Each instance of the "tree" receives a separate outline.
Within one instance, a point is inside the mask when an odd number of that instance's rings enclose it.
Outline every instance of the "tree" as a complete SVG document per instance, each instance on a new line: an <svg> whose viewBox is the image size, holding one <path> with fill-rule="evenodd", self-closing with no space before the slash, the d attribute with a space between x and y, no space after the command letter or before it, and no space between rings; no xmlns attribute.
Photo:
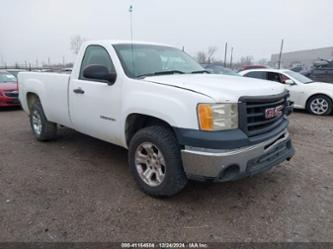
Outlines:
<svg viewBox="0 0 333 249"><path fill-rule="evenodd" d="M218 49L217 47L211 46L213 47L209 47L207 52L201 51L200 50L197 54L197 61L200 63L213 63L215 60L214 56L216 52Z"/></svg>
<svg viewBox="0 0 333 249"><path fill-rule="evenodd" d="M253 57L251 56L247 56L245 57L241 57L240 62L241 65L249 65L253 64Z"/></svg>
<svg viewBox="0 0 333 249"><path fill-rule="evenodd" d="M261 65L268 65L269 61L267 59L263 58L259 60L258 61L257 63Z"/></svg>
<svg viewBox="0 0 333 249"><path fill-rule="evenodd" d="M218 49L217 47L213 46L211 47L209 47L208 50L207 55L207 59L208 63L212 63L214 60L214 56L216 52Z"/></svg>
<svg viewBox="0 0 333 249"><path fill-rule="evenodd" d="M78 54L79 51L82 44L82 43L86 41L87 40L79 35L74 35L76 36L71 37L70 47L74 54Z"/></svg>
<svg viewBox="0 0 333 249"><path fill-rule="evenodd" d="M197 53L197 61L200 63L206 63L206 57L207 59L205 52L201 52L203 51Z"/></svg>

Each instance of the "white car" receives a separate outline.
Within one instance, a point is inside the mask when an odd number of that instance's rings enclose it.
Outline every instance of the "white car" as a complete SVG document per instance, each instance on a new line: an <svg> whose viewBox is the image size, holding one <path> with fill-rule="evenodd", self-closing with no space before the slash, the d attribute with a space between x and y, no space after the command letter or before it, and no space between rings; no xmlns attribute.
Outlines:
<svg viewBox="0 0 333 249"><path fill-rule="evenodd" d="M272 81L275 81L279 83L284 84L286 89L290 91L290 99L294 104L294 108L299 109L305 109L311 113L317 115L327 115L332 113L333 105L333 84L326 83L320 82L315 82L299 73L290 70L280 69L254 69L252 70L247 70L239 72L242 76Z"/></svg>
<svg viewBox="0 0 333 249"><path fill-rule="evenodd" d="M154 196L168 196L176 194L184 187L188 179L216 181L229 181L264 172L291 158L294 151L287 128L288 94L282 85L239 77L209 74L192 58L181 50L169 46L149 43L133 43L118 41L89 41L83 45L70 75L55 73L36 73L28 72L19 74L19 96L23 109L29 116L33 133L38 141L54 140L59 125L69 127L88 135L129 149L129 163L135 179L144 192Z"/></svg>

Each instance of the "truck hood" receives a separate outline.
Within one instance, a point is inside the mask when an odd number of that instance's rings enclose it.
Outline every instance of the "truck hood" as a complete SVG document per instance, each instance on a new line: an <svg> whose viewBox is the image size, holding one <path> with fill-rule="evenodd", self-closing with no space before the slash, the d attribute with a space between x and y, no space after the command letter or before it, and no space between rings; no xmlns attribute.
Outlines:
<svg viewBox="0 0 333 249"><path fill-rule="evenodd" d="M274 82L249 78L216 74L174 74L172 75L155 76L147 77L143 80L147 81L167 85L189 90L208 96L218 102L238 102L239 98L243 96L264 96L280 94L285 91L283 85Z"/></svg>

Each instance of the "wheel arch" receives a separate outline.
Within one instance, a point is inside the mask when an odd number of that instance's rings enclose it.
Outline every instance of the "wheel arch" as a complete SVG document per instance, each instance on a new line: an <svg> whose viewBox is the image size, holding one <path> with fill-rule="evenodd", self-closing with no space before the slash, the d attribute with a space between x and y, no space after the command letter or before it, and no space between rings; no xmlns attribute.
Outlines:
<svg viewBox="0 0 333 249"><path fill-rule="evenodd" d="M37 101L40 101L40 97L34 92L27 92L26 95L27 106L30 113L33 104Z"/></svg>
<svg viewBox="0 0 333 249"><path fill-rule="evenodd" d="M306 99L306 103L305 107L308 112L312 113L312 111L310 109L310 100L315 97L318 96L323 96L327 98L331 101L331 104L333 104L333 100L331 96L329 94L323 93L315 93L308 97L307 101ZM331 108L331 110L326 113L325 115L327 115L332 114L332 106L328 108Z"/></svg>
<svg viewBox="0 0 333 249"><path fill-rule="evenodd" d="M307 98L306 103L306 107L307 109L310 99L316 96L325 96L331 100L333 104L333 100L331 96L325 93L316 93L312 94Z"/></svg>
<svg viewBox="0 0 333 249"><path fill-rule="evenodd" d="M127 115L125 123L125 135L126 143L127 147L128 147L131 140L136 133L137 132L142 129L146 127L157 125L158 126L162 126L172 131L176 138L177 140L177 137L173 127L166 120L150 115L138 113L132 113L128 115Z"/></svg>

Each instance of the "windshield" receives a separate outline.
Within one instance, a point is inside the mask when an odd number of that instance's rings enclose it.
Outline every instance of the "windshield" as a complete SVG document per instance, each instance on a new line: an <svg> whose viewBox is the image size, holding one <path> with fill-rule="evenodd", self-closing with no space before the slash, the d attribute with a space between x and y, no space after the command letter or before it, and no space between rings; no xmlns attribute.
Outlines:
<svg viewBox="0 0 333 249"><path fill-rule="evenodd" d="M224 66L214 65L206 65L208 66L203 66L210 71L215 74L220 74L236 76L240 76L241 75L228 68L222 67Z"/></svg>
<svg viewBox="0 0 333 249"><path fill-rule="evenodd" d="M196 73L205 72L205 70L191 57L184 52L178 49L170 47L165 46L133 44L119 44L114 46L117 54L127 75L132 78L137 78L152 75L182 73Z"/></svg>
<svg viewBox="0 0 333 249"><path fill-rule="evenodd" d="M3 83L16 83L17 81L14 75L7 73L0 73L0 84Z"/></svg>
<svg viewBox="0 0 333 249"><path fill-rule="evenodd" d="M301 74L296 72L290 71L286 71L285 74L291 77L304 84L312 83L314 81Z"/></svg>

